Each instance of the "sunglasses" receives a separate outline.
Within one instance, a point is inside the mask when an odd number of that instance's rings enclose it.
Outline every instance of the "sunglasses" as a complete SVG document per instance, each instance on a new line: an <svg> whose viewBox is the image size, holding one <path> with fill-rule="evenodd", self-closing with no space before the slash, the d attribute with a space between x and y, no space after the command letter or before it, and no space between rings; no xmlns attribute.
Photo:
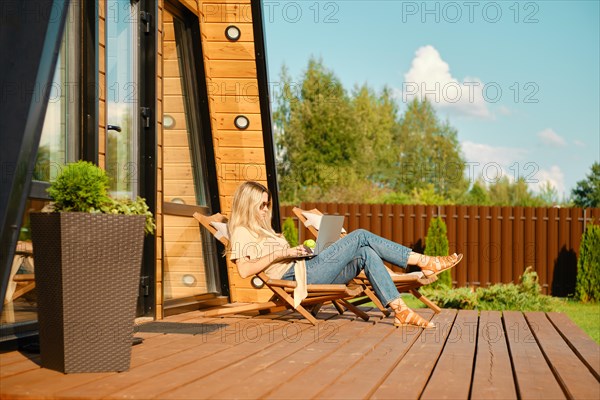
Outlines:
<svg viewBox="0 0 600 400"><path fill-rule="evenodd" d="M260 209L262 209L266 207L269 208L271 207L271 201L267 201L269 202L262 202L260 206Z"/></svg>

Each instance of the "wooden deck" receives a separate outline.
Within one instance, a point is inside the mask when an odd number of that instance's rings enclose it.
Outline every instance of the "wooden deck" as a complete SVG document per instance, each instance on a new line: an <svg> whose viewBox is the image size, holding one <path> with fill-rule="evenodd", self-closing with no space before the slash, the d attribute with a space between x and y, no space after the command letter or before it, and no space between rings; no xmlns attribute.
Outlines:
<svg viewBox="0 0 600 400"><path fill-rule="evenodd" d="M314 327L290 313L265 316L237 316L214 319L202 318L198 312L177 315L142 327L136 336L145 338L144 343L133 347L131 370L119 373L64 374L39 367L39 356L14 351L0 354L0 395L2 399L25 398L124 398L197 399L201 398L358 399L364 398L383 399L514 399L554 399L559 398L600 399L600 347L564 315L556 313L485 312L444 310L436 317L428 310L418 311L438 324L436 331L407 328L394 329L392 318L384 318L375 310L367 310L372 319L366 323L350 314L338 315L332 307L319 313L320 325Z"/></svg>

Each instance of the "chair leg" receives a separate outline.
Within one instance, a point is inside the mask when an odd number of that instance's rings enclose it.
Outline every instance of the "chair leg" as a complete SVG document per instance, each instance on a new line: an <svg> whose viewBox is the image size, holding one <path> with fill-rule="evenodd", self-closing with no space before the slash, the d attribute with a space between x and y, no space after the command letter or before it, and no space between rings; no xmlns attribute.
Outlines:
<svg viewBox="0 0 600 400"><path fill-rule="evenodd" d="M321 308L323 304L324 303L317 303L312 307L310 311L312 316L316 317Z"/></svg>
<svg viewBox="0 0 600 400"><path fill-rule="evenodd" d="M311 324L316 326L318 323L316 319L300 304L297 308L293 306L294 302L293 298L285 292L282 288L273 286L269 286L278 297L282 300L289 304L290 308L294 309L307 319Z"/></svg>
<svg viewBox="0 0 600 400"><path fill-rule="evenodd" d="M365 288L364 292L371 300L380 311L387 317L390 315L390 311L385 307L370 288Z"/></svg>
<svg viewBox="0 0 600 400"><path fill-rule="evenodd" d="M368 321L370 317L369 316L369 315L344 299L341 300L348 309L363 320Z"/></svg>
<svg viewBox="0 0 600 400"><path fill-rule="evenodd" d="M341 305L339 304L337 300L335 300L331 302L337 310L340 315L342 315L345 311Z"/></svg>
<svg viewBox="0 0 600 400"><path fill-rule="evenodd" d="M441 311L440 307L438 306L426 297L419 292L418 289L411 289L410 292L418 299L426 305L431 309L438 315Z"/></svg>

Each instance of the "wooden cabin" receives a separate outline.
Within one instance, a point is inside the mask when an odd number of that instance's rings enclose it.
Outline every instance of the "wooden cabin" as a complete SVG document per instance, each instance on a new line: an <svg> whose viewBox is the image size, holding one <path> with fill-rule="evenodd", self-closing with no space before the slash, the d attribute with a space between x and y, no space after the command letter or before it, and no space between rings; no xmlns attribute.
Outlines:
<svg viewBox="0 0 600 400"><path fill-rule="evenodd" d="M156 217L157 235L146 239L137 316L160 319L169 315L230 302L265 301L269 293L252 288L249 279L241 279L233 265L222 256L223 250L192 216L194 212L229 214L234 190L243 180L257 180L274 191L274 210L278 209L274 148L271 121L261 1L239 0L105 0L87 1L71 0L53 82L56 92L50 95L35 168L23 218L23 227L27 228L28 214L39 209L50 200L44 190L63 164L80 159L92 161L107 171L112 178L111 191L115 196L145 197ZM35 299L25 297L21 299L6 299L2 320L4 325L35 323ZM275 227L279 225L279 212L274 215Z"/></svg>

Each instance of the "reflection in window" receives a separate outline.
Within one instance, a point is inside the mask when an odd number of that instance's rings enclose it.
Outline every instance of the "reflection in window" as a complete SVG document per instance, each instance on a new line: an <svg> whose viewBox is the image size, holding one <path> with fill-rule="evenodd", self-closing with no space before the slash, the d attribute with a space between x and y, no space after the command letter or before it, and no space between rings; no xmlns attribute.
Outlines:
<svg viewBox="0 0 600 400"><path fill-rule="evenodd" d="M79 19L78 2L72 2L69 9L61 46L52 83L49 89L49 99L37 156L33 179L46 182L54 180L65 163L77 160L79 120L79 75L78 71L79 65L79 37L78 33Z"/></svg>
<svg viewBox="0 0 600 400"><path fill-rule="evenodd" d="M0 323L3 325L37 320L37 296L34 277L35 267L31 242L31 236L29 220L30 213L41 211L47 202L39 200L28 200L18 241L16 246L9 276L2 314L0 318Z"/></svg>
<svg viewBox="0 0 600 400"><path fill-rule="evenodd" d="M79 120L79 89L80 43L79 28L80 2L71 2L69 8L52 84L43 90L49 90L49 98L33 176L34 180L49 182L55 180L64 164L78 159ZM35 267L32 250L29 217L30 213L41 211L48 201L28 199L20 233L10 271L8 285L0 318L1 327L30 322L37 320L37 298L34 279Z"/></svg>
<svg viewBox="0 0 600 400"><path fill-rule="evenodd" d="M165 12L164 23L164 30L165 34L163 58L165 62L164 73L165 84L163 102L165 137L164 150L164 161L165 201L192 205L205 206L209 205L207 182L205 168L206 163L201 144L201 137L202 133L197 111L199 101L194 64L191 33L182 20Z"/></svg>
<svg viewBox="0 0 600 400"><path fill-rule="evenodd" d="M118 128L106 130L106 170L111 179L110 186L110 191L113 196L134 198L138 192L138 167L139 163L138 148L138 112L137 73L138 69L137 56L138 42L137 3L123 0L109 0L105 3L107 8L106 29L106 78L107 124Z"/></svg>

